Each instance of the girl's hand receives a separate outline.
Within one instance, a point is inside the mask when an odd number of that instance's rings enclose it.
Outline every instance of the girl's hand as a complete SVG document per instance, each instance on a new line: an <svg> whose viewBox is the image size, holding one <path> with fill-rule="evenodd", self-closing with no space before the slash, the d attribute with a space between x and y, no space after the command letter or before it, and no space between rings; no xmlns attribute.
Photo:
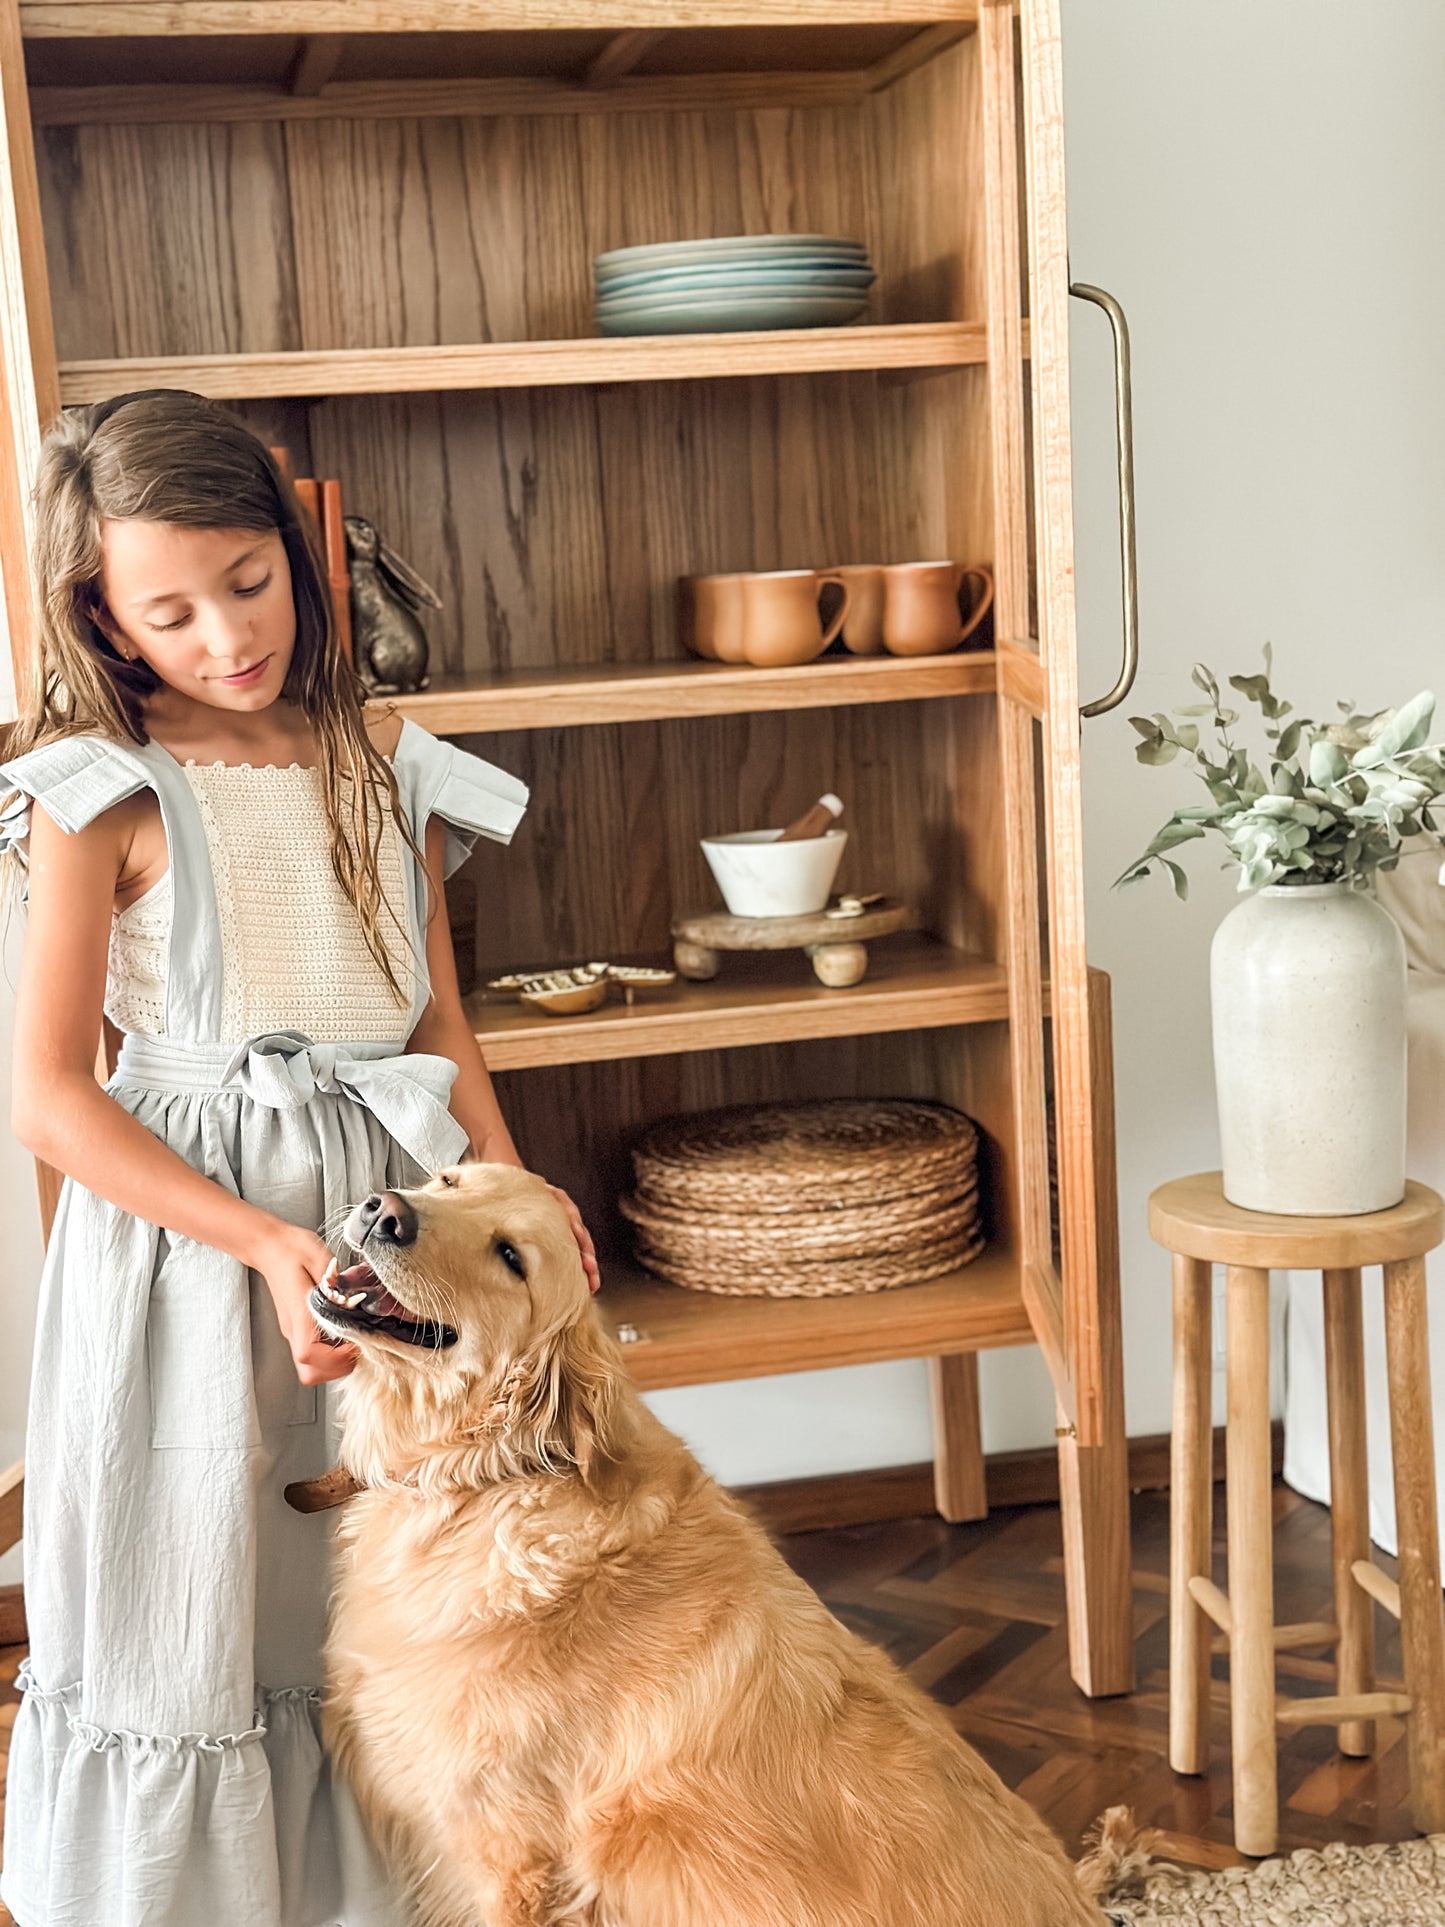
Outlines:
<svg viewBox="0 0 1445 1927"><path fill-rule="evenodd" d="M593 1240L582 1219L578 1208L569 1195L556 1186L549 1184L548 1188L562 1205L578 1247L590 1291L594 1294L601 1288L600 1270Z"/></svg>
<svg viewBox="0 0 1445 1927"><path fill-rule="evenodd" d="M358 1356L355 1345L338 1345L323 1335L306 1301L311 1290L323 1278L333 1261L333 1255L319 1235L276 1219L248 1261L263 1276L272 1298L281 1332L289 1345L299 1380L305 1386L341 1379L353 1370Z"/></svg>

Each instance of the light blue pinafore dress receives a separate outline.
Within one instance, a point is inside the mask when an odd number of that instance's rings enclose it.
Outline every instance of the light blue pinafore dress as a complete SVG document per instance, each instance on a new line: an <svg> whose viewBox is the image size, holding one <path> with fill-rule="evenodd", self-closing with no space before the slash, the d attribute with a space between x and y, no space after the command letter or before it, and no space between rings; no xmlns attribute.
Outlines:
<svg viewBox="0 0 1445 1927"><path fill-rule="evenodd" d="M398 1927L406 1918L322 1749L318 1712L332 1517L291 1512L282 1488L336 1462L326 1389L299 1385L262 1281L224 1253L131 1216L66 1180L44 1266L27 1445L25 1570L32 1649L10 1752L1 1894L22 1927ZM172 910L159 1032L127 1035L110 1094L189 1163L232 1192L292 1223L319 1230L375 1188L407 1183L462 1155L466 1137L446 1108L455 1066L402 1048L428 1001L423 942L425 876L402 842L393 860L414 955L411 1010L396 1006L392 1038L317 1037L279 1025L265 1035L227 1035L240 965L221 923L228 896L215 875L220 846L193 775L159 745L121 746L89 736L52 744L3 765L4 789L19 788L2 825L22 845L32 797L68 832L145 786L157 793L169 849ZM482 836L508 842L528 800L522 783L406 722L392 760L406 816L419 843L432 814L446 821L448 873Z"/></svg>

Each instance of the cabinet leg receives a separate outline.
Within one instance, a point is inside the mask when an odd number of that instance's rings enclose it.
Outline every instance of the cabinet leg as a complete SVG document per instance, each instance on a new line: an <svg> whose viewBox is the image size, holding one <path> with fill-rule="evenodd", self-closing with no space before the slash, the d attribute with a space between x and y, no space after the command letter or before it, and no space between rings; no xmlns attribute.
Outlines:
<svg viewBox="0 0 1445 1927"><path fill-rule="evenodd" d="M1338 1694L1345 1698L1374 1690L1373 1603L1352 1577L1354 1562L1369 1559L1367 1444L1361 1275L1359 1269L1324 1270L1323 1293L1328 1419L1334 1608L1339 1634L1336 1656ZM1374 1748L1374 1722L1346 1720L1337 1729L1341 1753L1366 1757Z"/></svg>
<svg viewBox="0 0 1445 1927"><path fill-rule="evenodd" d="M1413 1821L1423 1833L1445 1829L1445 1612L1441 1596L1424 1258L1414 1258L1384 1266L1385 1325L1399 1558L1402 1645L1406 1688L1412 1702L1407 1724Z"/></svg>
<svg viewBox="0 0 1445 1927"><path fill-rule="evenodd" d="M1104 1444L1082 1449L1072 1436L1059 1438L1059 1466L1071 1675L1081 1690L1092 1697L1126 1694L1134 1689L1133 1612L1126 1443L1121 1410Z"/></svg>
<svg viewBox="0 0 1445 1927"><path fill-rule="evenodd" d="M1278 1825L1272 1541L1272 1462L1269 1405L1269 1271L1230 1265L1227 1274L1227 1489L1228 1587L1233 1625L1230 1652L1231 1736L1236 1845L1241 1853L1259 1857L1275 1852Z"/></svg>
<svg viewBox="0 0 1445 1927"><path fill-rule="evenodd" d="M1171 1431L1169 1760L1176 1773L1201 1774L1207 1767L1212 1624L1188 1591L1190 1578L1212 1576L1212 1517L1213 1477L1211 1300L1213 1268L1209 1262L1175 1254L1173 1258L1173 1403Z"/></svg>
<svg viewBox="0 0 1445 1927"><path fill-rule="evenodd" d="M936 1508L942 1517L953 1524L986 1518L988 1509L981 1437L977 1354L965 1353L929 1359L934 1448L934 1476Z"/></svg>

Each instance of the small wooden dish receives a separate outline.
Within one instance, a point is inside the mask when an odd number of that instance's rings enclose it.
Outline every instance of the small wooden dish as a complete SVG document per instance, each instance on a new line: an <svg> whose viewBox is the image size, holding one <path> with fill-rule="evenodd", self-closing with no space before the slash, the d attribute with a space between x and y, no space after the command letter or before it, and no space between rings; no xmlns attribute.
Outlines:
<svg viewBox="0 0 1445 1927"><path fill-rule="evenodd" d="M522 1002L552 1015L560 1016L581 1014L599 1007L607 999L608 981L604 978L567 989L543 990L524 988L518 993Z"/></svg>
<svg viewBox="0 0 1445 1927"><path fill-rule="evenodd" d="M592 963L585 965L537 973L512 973L489 981L487 988L501 995L511 996L548 1014L559 1016L583 1014L603 1004L615 983L630 1006L638 988L663 988L675 982L676 971L645 966Z"/></svg>

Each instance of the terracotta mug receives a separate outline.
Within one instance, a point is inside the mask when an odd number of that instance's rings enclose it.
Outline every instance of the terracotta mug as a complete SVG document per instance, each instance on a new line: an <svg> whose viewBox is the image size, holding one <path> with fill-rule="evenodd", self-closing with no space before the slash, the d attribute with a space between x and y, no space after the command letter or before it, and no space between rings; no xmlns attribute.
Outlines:
<svg viewBox="0 0 1445 1927"><path fill-rule="evenodd" d="M992 606L994 586L991 570L984 565L963 565L950 562L894 564L883 568L884 584L883 643L888 652L902 657L950 652L972 635ZM963 614L960 598L963 584L971 578L979 582L979 592L967 618Z"/></svg>
<svg viewBox="0 0 1445 1927"><path fill-rule="evenodd" d="M679 631L686 646L703 658L729 662L745 661L742 592L743 576L734 573L681 577L678 586Z"/></svg>
<svg viewBox="0 0 1445 1927"><path fill-rule="evenodd" d="M855 655L875 655L884 651L884 617L885 583L883 568L879 565L839 565L825 572L842 580L849 591L849 601L841 638L845 648Z"/></svg>
<svg viewBox="0 0 1445 1927"><path fill-rule="evenodd" d="M806 663L818 657L837 636L844 623L850 604L850 588L837 573L809 570L750 573L742 577L743 645L744 658L754 666L785 666ZM831 620L825 627L819 606L822 589L831 583L842 590L842 602Z"/></svg>

